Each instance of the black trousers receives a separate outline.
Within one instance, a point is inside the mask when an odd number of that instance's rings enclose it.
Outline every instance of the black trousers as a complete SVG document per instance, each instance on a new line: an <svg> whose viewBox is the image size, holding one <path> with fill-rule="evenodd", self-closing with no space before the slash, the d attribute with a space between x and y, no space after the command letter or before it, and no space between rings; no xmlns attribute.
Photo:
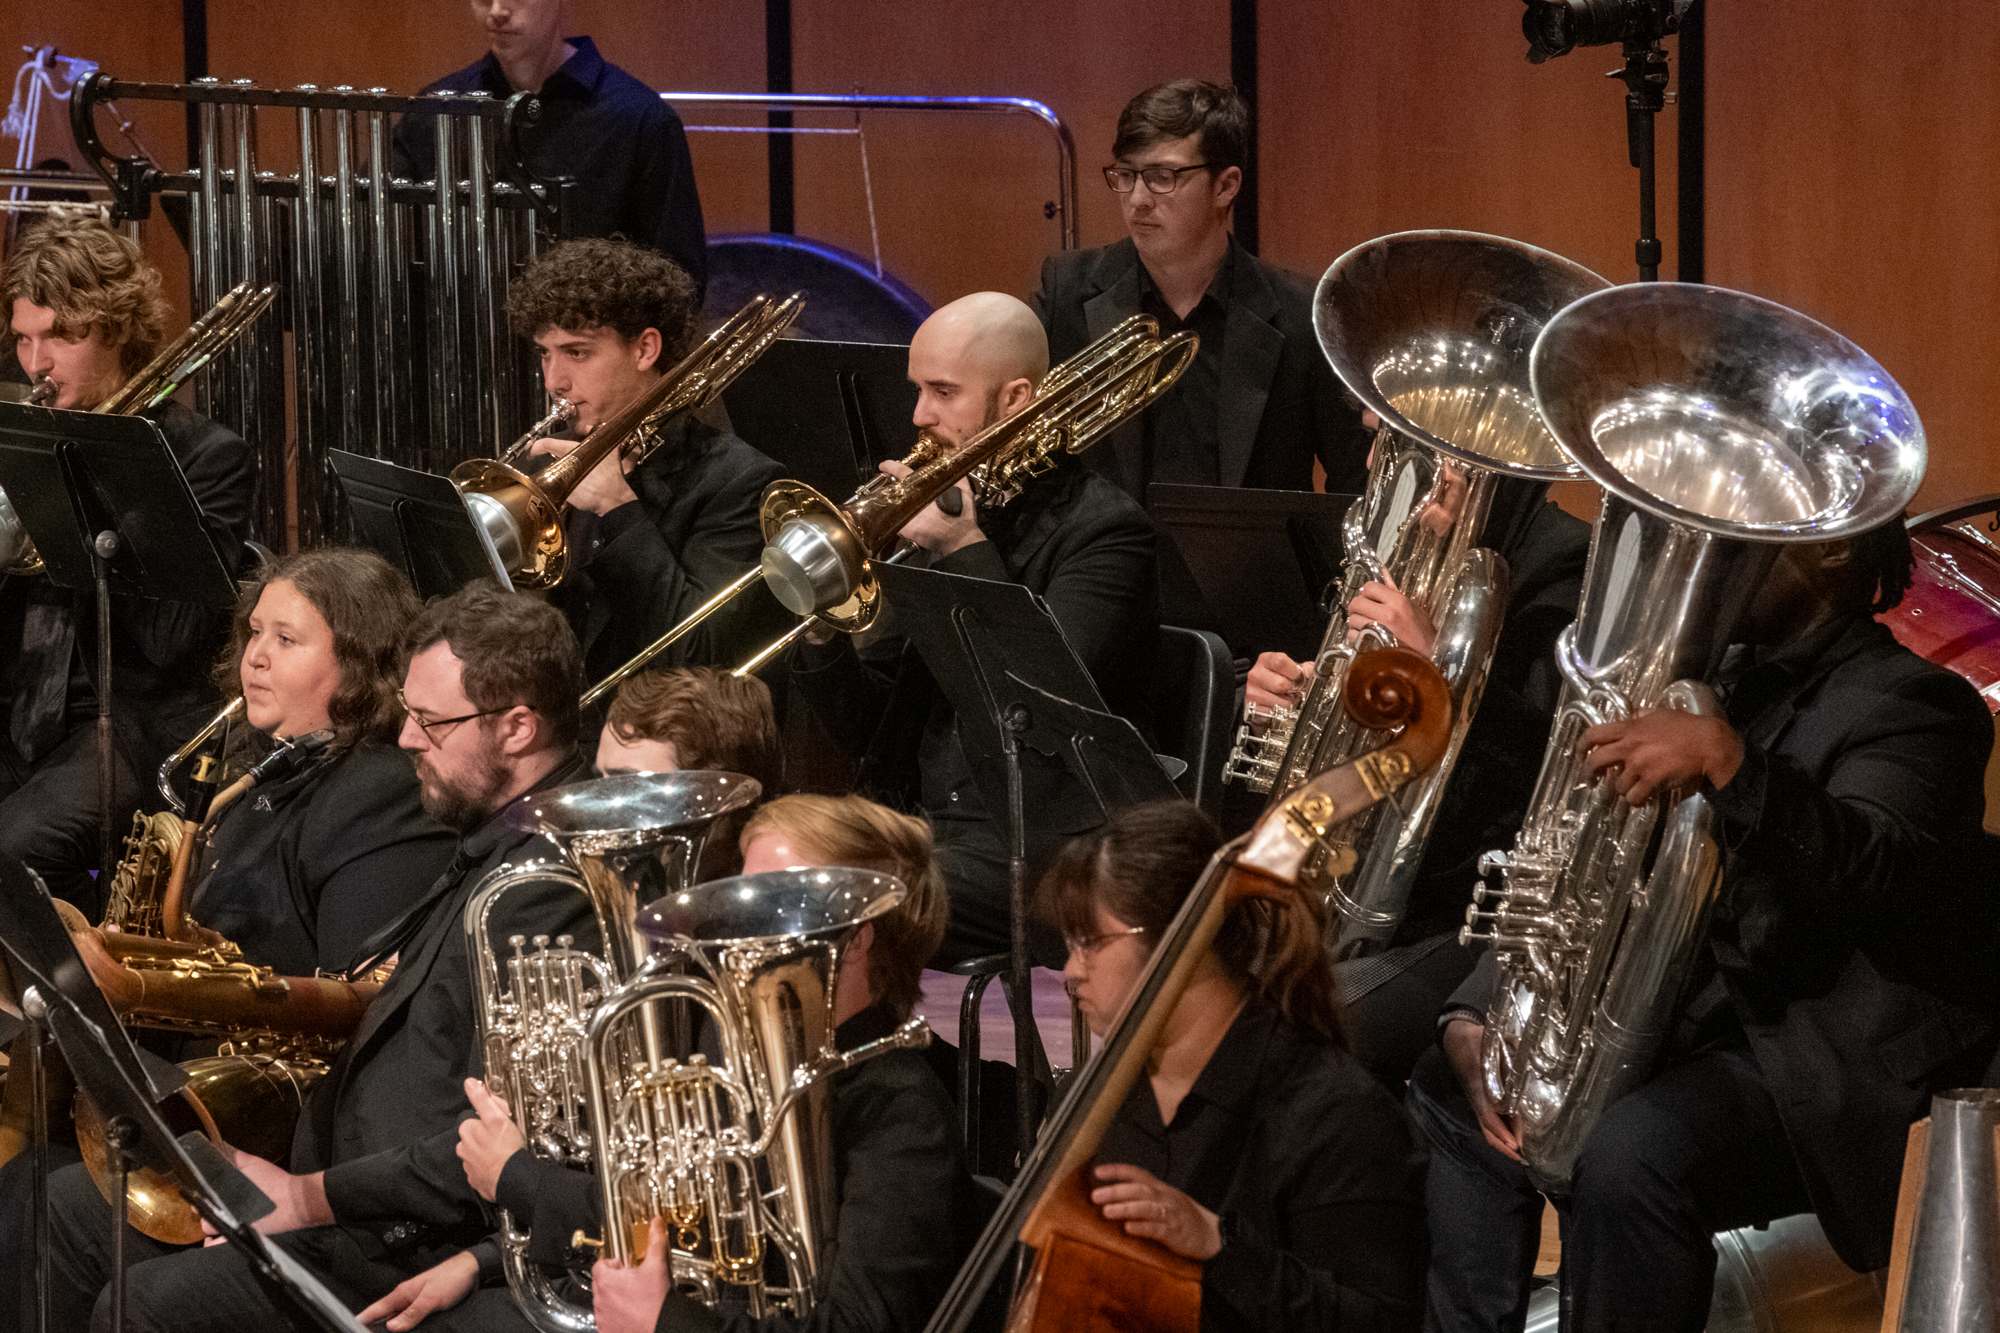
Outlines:
<svg viewBox="0 0 2000 1333"><path fill-rule="evenodd" d="M126 1328L137 1333L234 1333L238 1330L291 1327L290 1309L282 1313L252 1272L242 1253L230 1245L185 1248L163 1245L129 1229L126 1233ZM81 1165L53 1173L50 1182L51 1228L51 1330L110 1330L111 1210ZM306 1229L271 1238L318 1277L351 1310L359 1310L450 1251L386 1253L377 1236L357 1229L333 1226Z"/></svg>
<svg viewBox="0 0 2000 1333"><path fill-rule="evenodd" d="M1556 1200L1563 1219L1563 1280L1572 1301L1573 1327L1595 1333L1701 1331L1708 1320L1716 1263L1714 1233L1812 1210L1775 1105L1748 1048L1709 1051L1672 1066L1607 1110L1587 1140L1566 1198ZM1434 1046L1417 1064L1409 1089L1409 1109L1432 1149L1426 1196L1433 1242L1426 1329L1452 1332L1522 1328L1538 1244L1542 1201L1520 1165L1486 1144L1441 1050Z"/></svg>
<svg viewBox="0 0 2000 1333"><path fill-rule="evenodd" d="M32 765L24 762L4 734L4 712L0 712L0 852L20 859L39 874L53 895L76 904L92 922L101 921L108 884L100 885L92 875L100 860L99 762L96 724L76 720L56 747ZM120 845L142 796L139 779L119 748L114 744L114 789L115 833Z"/></svg>

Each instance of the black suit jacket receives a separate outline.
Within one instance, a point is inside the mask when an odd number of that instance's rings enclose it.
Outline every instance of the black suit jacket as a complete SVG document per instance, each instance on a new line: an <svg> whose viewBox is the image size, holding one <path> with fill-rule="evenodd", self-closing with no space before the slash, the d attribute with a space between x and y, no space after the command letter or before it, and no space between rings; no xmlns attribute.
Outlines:
<svg viewBox="0 0 2000 1333"><path fill-rule="evenodd" d="M604 515L572 509L565 527L573 561L570 574L552 597L580 638L589 679L599 680L757 563L764 545L758 517L762 492L782 475L777 464L735 436L685 415L665 425L666 438L627 479L638 498ZM735 665L787 625L773 597L754 587L652 663L656 670L683 665Z"/></svg>
<svg viewBox="0 0 2000 1333"><path fill-rule="evenodd" d="M465 838L445 873L409 916L394 975L365 1012L361 1025L329 1073L310 1093L294 1139L292 1169L300 1174L323 1170L326 1195L337 1224L370 1230L392 1249L423 1243L472 1243L491 1229L456 1155L458 1121L472 1114L463 1089L463 1079L484 1074L470 953L462 920L467 901L485 875L511 859L555 855L552 848L496 818ZM588 900L567 886L546 883L508 893L492 916L492 937L503 946L508 935L574 935L585 949L598 937ZM589 770L574 756L536 789L582 779Z"/></svg>
<svg viewBox="0 0 2000 1333"><path fill-rule="evenodd" d="M1315 458L1326 468L1328 492L1359 493L1365 480L1369 436L1319 348L1312 326L1312 286L1303 278L1264 264L1232 241L1234 280L1220 368L1218 455L1222 485L1311 491ZM1141 261L1132 240L1127 239L1102 248L1059 253L1046 259L1032 304L1047 330L1053 362L1069 357L1141 309ZM1143 504L1148 481L1140 422L1128 422L1085 456Z"/></svg>

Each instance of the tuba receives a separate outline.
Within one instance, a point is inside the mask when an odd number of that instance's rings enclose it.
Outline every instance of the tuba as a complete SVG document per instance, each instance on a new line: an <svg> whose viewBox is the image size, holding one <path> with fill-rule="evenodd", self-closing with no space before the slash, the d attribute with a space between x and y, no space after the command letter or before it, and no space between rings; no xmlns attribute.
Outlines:
<svg viewBox="0 0 2000 1333"><path fill-rule="evenodd" d="M762 790L756 780L718 771L619 776L564 786L524 798L510 810L510 820L554 839L565 855L562 863L539 861L499 868L482 881L467 901L463 921L473 966L486 1083L509 1107L532 1152L558 1162L588 1164L593 1160L583 1043L584 1028L599 1005L638 973L648 947L636 927L641 904L688 888L714 821L755 801ZM501 898L524 885L565 884L588 897L600 929L601 953L577 949L571 937L510 937L504 962L491 933L491 918ZM517 1303L536 1328L553 1332L593 1327L588 1299L528 1257L528 1239L502 1209L500 1236L504 1273ZM647 1040L656 1055L685 1034L672 1031L675 1013L658 1008L647 1015Z"/></svg>
<svg viewBox="0 0 2000 1333"><path fill-rule="evenodd" d="M1536 413L1528 386L1528 353L1547 319L1577 298L1608 286L1600 276L1557 256L1517 241L1465 232L1431 231L1388 235L1351 250L1330 266L1315 295L1315 332L1338 377L1380 418L1365 495L1345 515L1346 574L1305 697L1296 708L1247 710L1224 775L1281 799L1315 775L1384 743L1341 710L1342 687L1356 654L1397 643L1387 628L1372 625L1349 642L1347 608L1367 581L1392 581L1438 628L1432 659L1452 691L1453 731L1443 759L1396 801L1377 804L1346 826L1338 841L1356 854L1354 869L1340 874L1324 851L1309 859L1299 881L1328 896L1337 959L1384 948L1401 923L1443 788L1478 707L1509 597L1505 560L1484 542L1497 488L1506 477L1541 482L1578 474Z"/></svg>
<svg viewBox="0 0 2000 1333"><path fill-rule="evenodd" d="M1595 527L1579 614L1555 649L1566 684L1528 815L1511 851L1488 853L1473 902L1461 940L1489 939L1500 961L1501 990L1487 1017L1482 1054L1487 1085L1503 1114L1514 1115L1531 1175L1543 1189L1563 1186L1600 1112L1647 1077L1705 933L1723 870L1709 805L1701 795L1662 794L1645 807L1627 806L1606 781L1588 781L1576 745L1583 728L1650 708L1715 709L1708 682L1783 544L1843 539L1896 519L1919 485L1927 456L1923 430L1909 399L1880 365L1838 334L1782 306L1720 288L1663 283L1618 287L1582 299L1551 321L1532 351L1535 402L1558 441L1607 492Z"/></svg>
<svg viewBox="0 0 2000 1333"><path fill-rule="evenodd" d="M648 458L662 440L656 429L671 415L708 405L790 327L804 308L804 293L794 293L780 302L756 295L631 404L593 429L571 452L530 474L509 461L569 414L563 401L500 458L467 460L450 474L496 569L505 570L514 588L547 589L559 584L567 571L568 555L563 523L569 495L598 464L615 451L636 465Z"/></svg>
<svg viewBox="0 0 2000 1333"><path fill-rule="evenodd" d="M879 586L871 567L911 518L963 478L969 478L976 505L998 507L1017 497L1028 480L1052 469L1062 453L1079 453L1165 394L1193 361L1199 337L1188 331L1160 339L1157 321L1144 315L1129 318L1046 375L1034 400L1016 414L987 427L957 448L926 430L903 461L911 476L876 475L839 506L803 482L778 481L765 491L759 516L767 545L759 563L586 692L584 707L603 697L754 584L766 581L782 605L805 619L739 667L735 674L747 675L803 634L816 621L850 634L865 630L879 612Z"/></svg>
<svg viewBox="0 0 2000 1333"><path fill-rule="evenodd" d="M654 953L639 975L596 1012L586 1034L590 1121L604 1211L604 1245L608 1255L628 1264L643 1256L650 1220L660 1215L668 1231L670 1280L712 1306L727 1294L742 1299L754 1319L773 1312L803 1319L823 1295L837 1206L827 1079L879 1053L929 1044L929 1028L914 1016L889 1035L844 1052L834 1049L834 994L842 953L858 926L901 903L905 887L891 876L850 868L790 869L713 881L660 900L640 920ZM721 1050L718 1063L692 1051L662 1056L647 1049L645 1015L659 1003L691 1002L705 1012Z"/></svg>
<svg viewBox="0 0 2000 1333"><path fill-rule="evenodd" d="M176 339L91 411L111 415L137 415L161 403L252 325L277 295L275 285L253 291L247 281L228 292ZM0 573L37 574L45 567L10 500L0 491ZM36 382L27 401L38 406L54 396L53 383L45 378Z"/></svg>

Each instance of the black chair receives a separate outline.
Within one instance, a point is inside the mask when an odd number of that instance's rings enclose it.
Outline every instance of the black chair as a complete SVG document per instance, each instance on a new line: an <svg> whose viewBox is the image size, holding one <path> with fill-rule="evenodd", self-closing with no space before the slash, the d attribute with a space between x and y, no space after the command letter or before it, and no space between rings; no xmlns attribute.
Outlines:
<svg viewBox="0 0 2000 1333"><path fill-rule="evenodd" d="M1221 771L1233 734L1236 682L1234 666L1226 643L1213 632L1162 625L1154 658L1151 700L1156 742L1161 753L1183 760L1189 767L1175 782L1184 796L1213 818L1220 819L1222 796Z"/></svg>

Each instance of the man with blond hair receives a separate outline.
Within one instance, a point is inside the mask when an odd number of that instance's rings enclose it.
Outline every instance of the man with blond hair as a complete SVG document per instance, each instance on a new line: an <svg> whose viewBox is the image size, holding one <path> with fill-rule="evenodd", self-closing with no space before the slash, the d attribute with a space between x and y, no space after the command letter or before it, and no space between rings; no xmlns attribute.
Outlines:
<svg viewBox="0 0 2000 1333"><path fill-rule="evenodd" d="M1005 507L982 510L963 481L909 521L900 534L922 550L916 561L938 571L1026 586L1044 601L1113 709L1132 712L1158 627L1154 528L1139 506L1105 478L1065 458ZM861 789L895 805L921 810L932 823L951 900L951 927L937 957L945 963L1007 950L1010 937L1008 837L995 815L1005 776L973 772L951 708L915 648L894 630L893 609L863 641L808 645L795 660L793 678L830 731L864 754ZM955 448L1030 405L1050 364L1047 340L1032 310L1012 296L985 291L939 308L916 332L909 352L909 375L920 393L913 421ZM1031 875L1067 835L1092 826L1097 817L1094 806L1059 826L1027 829ZM1049 937L1037 952L1059 961L1060 944ZM901 463L885 462L883 471L904 476Z"/></svg>

